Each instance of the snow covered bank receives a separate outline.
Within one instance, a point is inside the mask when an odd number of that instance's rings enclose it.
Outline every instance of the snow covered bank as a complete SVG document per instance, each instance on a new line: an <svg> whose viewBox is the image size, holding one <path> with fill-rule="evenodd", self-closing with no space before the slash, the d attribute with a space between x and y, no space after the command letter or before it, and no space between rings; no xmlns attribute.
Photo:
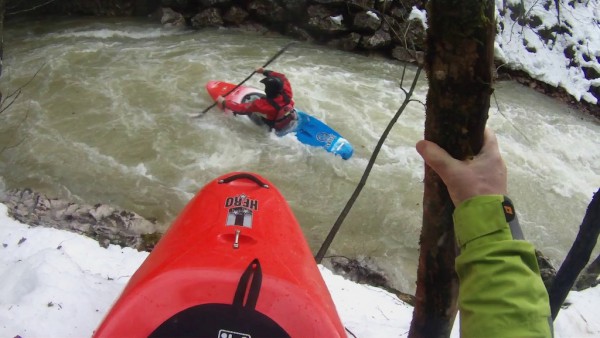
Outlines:
<svg viewBox="0 0 600 338"><path fill-rule="evenodd" d="M576 99L597 104L600 97L600 4L598 0L565 2L553 1L514 0L504 1L496 0L498 15L498 33L496 37L496 57L510 69L521 70L535 79L555 87L563 88Z"/></svg>
<svg viewBox="0 0 600 338"><path fill-rule="evenodd" d="M131 276L149 253L112 245L105 249L92 239L66 231L41 227L31 227L8 218L6 205L0 204L0 273L3 277L0 281L0 337L90 337ZM407 337L412 315L412 307L401 301L394 295L378 288L354 283L324 268L320 268L345 327L357 337ZM580 292L571 292L567 300L569 307L561 311L555 325L555 337L600 337L600 320L597 314L600 309L600 286ZM451 337L458 337L458 326L456 324Z"/></svg>

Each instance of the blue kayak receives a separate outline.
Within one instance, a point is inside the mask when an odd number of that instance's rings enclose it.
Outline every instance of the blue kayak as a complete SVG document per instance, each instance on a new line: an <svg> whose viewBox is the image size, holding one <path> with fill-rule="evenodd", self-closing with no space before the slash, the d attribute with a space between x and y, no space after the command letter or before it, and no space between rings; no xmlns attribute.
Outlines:
<svg viewBox="0 0 600 338"><path fill-rule="evenodd" d="M295 131L295 135L300 142L307 145L324 148L326 151L340 156L344 159L349 159L353 153L353 148L351 144L336 131L318 119L302 111L297 110L298 118L298 126Z"/></svg>

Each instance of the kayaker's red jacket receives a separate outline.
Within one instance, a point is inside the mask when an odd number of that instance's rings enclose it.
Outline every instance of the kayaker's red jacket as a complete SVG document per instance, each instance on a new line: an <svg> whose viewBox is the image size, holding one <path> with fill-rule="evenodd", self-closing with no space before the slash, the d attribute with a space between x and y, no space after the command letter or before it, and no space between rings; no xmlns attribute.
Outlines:
<svg viewBox="0 0 600 338"><path fill-rule="evenodd" d="M255 113L261 116L268 124L272 124L272 127L279 130L286 126L295 118L295 114L289 115L289 118L286 117L284 112L283 112L270 103L267 98L260 98L251 102L243 103L237 103L230 100L225 100L223 103L224 108L232 109L236 114L247 115ZM280 107L289 106L294 107L293 93L291 88L291 84L284 74L273 71L266 70L262 73L266 76L277 77L281 79L283 83L282 93L283 93L272 99ZM286 99L286 95L289 99L288 103Z"/></svg>

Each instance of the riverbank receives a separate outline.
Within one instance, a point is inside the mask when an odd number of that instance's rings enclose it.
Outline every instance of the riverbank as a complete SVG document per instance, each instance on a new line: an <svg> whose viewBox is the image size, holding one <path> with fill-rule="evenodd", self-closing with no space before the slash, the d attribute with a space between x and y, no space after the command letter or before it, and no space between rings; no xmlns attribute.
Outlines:
<svg viewBox="0 0 600 338"><path fill-rule="evenodd" d="M119 209L113 206L105 204L88 205L75 203L63 199L51 198L41 193L28 189L15 189L0 195L0 202L6 206L8 216L22 223L32 225L70 231L96 240L101 247L108 248L111 244L130 248L140 251L150 252L162 237L162 233L151 231L156 225L154 220L148 220L133 212ZM330 256L325 258L323 265L340 275L353 282L379 287L395 295L407 304L414 305L414 295L395 289L391 280L369 257L352 258L340 256ZM598 261L583 272L578 283L574 286L573 290L583 290L598 285ZM545 285L549 290L556 275L556 270L548 258L542 253L537 250L538 262Z"/></svg>
<svg viewBox="0 0 600 338"><path fill-rule="evenodd" d="M566 92L563 88L552 86L542 81L534 79L528 74L522 71L505 69L498 74L497 81L515 81L523 85L533 89L540 93L555 99L560 102L565 104L571 108L592 116L596 118L600 123L600 105L591 103L584 101L576 101L573 96Z"/></svg>
<svg viewBox="0 0 600 338"><path fill-rule="evenodd" d="M130 248L140 251L150 252L164 234L150 230L156 227L155 220L148 220L133 212L105 204L86 205L48 196L30 189L17 189L5 192L0 198L0 202L6 206L8 216L24 224L68 231L91 238L97 241L101 247L108 248L111 244ZM414 296L393 288L391 280L367 258L363 259L349 258L336 256L326 258L323 263L334 272L354 282L380 287L394 294L400 299L409 304L414 305ZM163 228L168 228L167 224Z"/></svg>
<svg viewBox="0 0 600 338"><path fill-rule="evenodd" d="M419 2L402 3L388 2L374 4L354 2L343 4L315 1L316 5L280 7L272 3L264 7L253 7L251 3L245 8L214 5L201 7L192 11L183 7L162 7L152 17L165 25L201 29L212 27L240 29L259 34L279 33L299 40L324 45L346 51L366 55L375 54L405 62L418 64L423 58L426 46L427 13L423 4ZM542 5L531 0L514 4L503 2L497 4L498 31L495 43L495 61L497 81L514 80L583 112L600 119L600 60L597 56L600 52L600 28L593 13L600 11L599 1L590 1L583 4L571 3L558 12L553 3Z"/></svg>
<svg viewBox="0 0 600 338"><path fill-rule="evenodd" d="M0 330L1 337L90 337L138 267L148 257L147 253L114 246L105 249L98 246L95 241L69 232L39 227L31 227L8 218L4 206L0 204L0 238L1 248L0 263L4 273L0 285L0 316L3 320ZM331 295L342 323L351 336L364 338L387 337L408 337L414 309L391 294L380 289L351 282L321 266L319 268ZM553 325L555 337L598 337L600 326L597 320L600 288L596 287L580 292L571 292ZM458 320L454 326L450 337L456 338L460 336Z"/></svg>
<svg viewBox="0 0 600 338"><path fill-rule="evenodd" d="M424 56L427 21L426 2L417 0L405 1L381 1L365 0L343 1L307 0L295 1L251 1L240 3L228 0L210 1L183 0L179 1L147 1L118 0L110 2L78 1L49 2L43 6L33 6L27 1L21 2L15 12L25 15L91 15L101 17L145 16L166 26L199 30L216 27L243 30L263 35L276 33L298 40L365 55L376 54L406 62L415 63ZM540 3L530 0L516 2L496 1L498 28L496 39L495 63L499 82L507 78L512 79L600 119L600 27L597 17L600 10L599 1L571 2L558 9L555 2Z"/></svg>

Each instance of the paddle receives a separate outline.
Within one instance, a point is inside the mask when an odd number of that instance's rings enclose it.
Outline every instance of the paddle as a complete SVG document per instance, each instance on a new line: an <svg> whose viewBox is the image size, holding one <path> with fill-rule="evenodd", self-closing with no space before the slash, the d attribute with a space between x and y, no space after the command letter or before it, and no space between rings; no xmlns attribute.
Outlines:
<svg viewBox="0 0 600 338"><path fill-rule="evenodd" d="M293 44L296 42L291 42L287 44L281 49L262 66L262 68L265 68L282 54ZM252 77L256 72L256 70L255 70L247 77L245 79L224 95L223 96L225 97L234 91ZM216 102L212 104L197 115L193 117L198 118L204 116L205 113L212 108L218 103Z"/></svg>

